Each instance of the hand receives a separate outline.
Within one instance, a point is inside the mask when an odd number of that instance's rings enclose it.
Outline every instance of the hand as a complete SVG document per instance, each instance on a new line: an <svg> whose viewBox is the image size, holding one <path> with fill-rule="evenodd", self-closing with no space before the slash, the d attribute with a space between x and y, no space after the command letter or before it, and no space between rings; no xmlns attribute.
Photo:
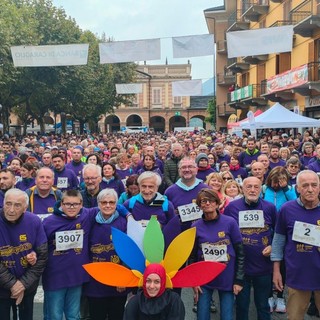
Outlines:
<svg viewBox="0 0 320 320"><path fill-rule="evenodd" d="M24 292L25 288L21 281L17 280L17 282L12 286L10 290L11 290L11 298L17 299L19 295L23 292Z"/></svg>
<svg viewBox="0 0 320 320"><path fill-rule="evenodd" d="M200 286L195 287L193 288L194 294L194 303L197 303L199 298L199 293L202 294L203 292Z"/></svg>
<svg viewBox="0 0 320 320"><path fill-rule="evenodd" d="M263 256L268 257L271 255L272 248L270 244L269 246L268 246L265 248L264 249L262 252Z"/></svg>
<svg viewBox="0 0 320 320"><path fill-rule="evenodd" d="M276 289L280 292L281 292L285 289L284 288L282 280L282 277L280 272L275 272L274 270L273 277L273 282Z"/></svg>
<svg viewBox="0 0 320 320"><path fill-rule="evenodd" d="M27 255L26 258L28 262L31 266L35 265L37 261L37 257L36 252L33 251Z"/></svg>
<svg viewBox="0 0 320 320"><path fill-rule="evenodd" d="M16 299L16 305L18 305L22 302L24 295L24 290L21 294L20 293Z"/></svg>
<svg viewBox="0 0 320 320"><path fill-rule="evenodd" d="M279 176L279 182L278 182L280 187L283 188L287 187L288 182L287 181L286 177L281 176L280 178Z"/></svg>
<svg viewBox="0 0 320 320"><path fill-rule="evenodd" d="M238 295L238 293L244 288L242 286L238 285L233 285L233 291L234 295Z"/></svg>

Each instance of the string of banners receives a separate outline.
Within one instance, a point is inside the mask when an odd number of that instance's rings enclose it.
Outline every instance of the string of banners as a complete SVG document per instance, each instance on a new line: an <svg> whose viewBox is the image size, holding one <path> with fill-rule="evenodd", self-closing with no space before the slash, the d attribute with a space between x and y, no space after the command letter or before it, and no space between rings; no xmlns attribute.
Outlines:
<svg viewBox="0 0 320 320"><path fill-rule="evenodd" d="M87 65L89 44L68 44L66 45L25 46L12 46L11 51L13 62L15 67L37 67ZM102 43L99 44L100 63L105 64L157 60L161 60L161 38L155 39L121 41ZM177 37L172 38L173 58L196 57L210 55L214 55L214 36L211 34L205 34L201 35L197 35Z"/></svg>

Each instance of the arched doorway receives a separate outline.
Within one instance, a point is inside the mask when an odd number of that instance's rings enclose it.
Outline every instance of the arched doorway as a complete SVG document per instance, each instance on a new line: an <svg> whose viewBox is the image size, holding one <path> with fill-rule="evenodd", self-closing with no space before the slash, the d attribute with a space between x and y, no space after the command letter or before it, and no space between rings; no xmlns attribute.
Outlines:
<svg viewBox="0 0 320 320"><path fill-rule="evenodd" d="M163 117L159 116L154 116L150 118L150 128L154 128L152 129L156 132L164 132L165 130L165 119Z"/></svg>
<svg viewBox="0 0 320 320"><path fill-rule="evenodd" d="M135 114L128 116L126 122L126 126L142 126L142 120L140 116Z"/></svg>
<svg viewBox="0 0 320 320"><path fill-rule="evenodd" d="M169 123L169 129L170 131L174 131L174 128L177 127L186 127L186 119L182 116L174 116L170 118Z"/></svg>
<svg viewBox="0 0 320 320"><path fill-rule="evenodd" d="M110 115L106 117L105 122L105 132L108 133L116 132L120 131L120 121L118 117L114 115Z"/></svg>
<svg viewBox="0 0 320 320"><path fill-rule="evenodd" d="M204 122L205 117L201 115L196 115L192 117L191 118L189 122L189 126L192 127L201 127L205 129L206 129L206 125L205 120Z"/></svg>

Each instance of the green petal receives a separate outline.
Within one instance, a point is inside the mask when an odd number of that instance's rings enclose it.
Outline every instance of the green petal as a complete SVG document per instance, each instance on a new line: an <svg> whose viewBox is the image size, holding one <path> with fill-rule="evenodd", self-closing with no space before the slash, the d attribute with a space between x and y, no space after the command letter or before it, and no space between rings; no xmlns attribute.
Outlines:
<svg viewBox="0 0 320 320"><path fill-rule="evenodd" d="M144 237L143 242L144 252L146 259L147 260L151 263L159 263L163 260L164 248L164 239L162 231L159 223L156 216L152 216L147 226Z"/></svg>

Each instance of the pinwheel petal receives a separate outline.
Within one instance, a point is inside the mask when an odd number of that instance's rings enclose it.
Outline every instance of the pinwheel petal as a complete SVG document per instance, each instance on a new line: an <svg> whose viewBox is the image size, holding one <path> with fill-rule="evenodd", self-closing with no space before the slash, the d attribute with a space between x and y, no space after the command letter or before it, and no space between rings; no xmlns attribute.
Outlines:
<svg viewBox="0 0 320 320"><path fill-rule="evenodd" d="M194 263L179 271L176 274L171 280L172 280L173 287L179 287L177 288L187 287L191 287L200 286L206 284L210 282L218 276L226 267L226 265L218 262L206 261L202 261L200 262Z"/></svg>
<svg viewBox="0 0 320 320"><path fill-rule="evenodd" d="M123 232L115 228L112 228L112 241L114 245L115 250L121 259L130 269L134 269L139 271L143 273L145 269L145 258L143 254L135 242Z"/></svg>
<svg viewBox="0 0 320 320"><path fill-rule="evenodd" d="M190 228L180 234L172 241L167 250L164 259L164 266L168 274L179 270L189 257L194 245L194 243L196 232L196 228Z"/></svg>
<svg viewBox="0 0 320 320"><path fill-rule="evenodd" d="M134 287L138 286L139 279L132 271L121 265L109 262L94 262L96 263L91 263L83 265L83 268L97 281L103 284L111 286Z"/></svg>
<svg viewBox="0 0 320 320"><path fill-rule="evenodd" d="M159 222L157 220L156 216L152 216L146 228L146 229L143 241L144 252L147 260L151 263L159 263L163 260L164 248L164 239Z"/></svg>
<svg viewBox="0 0 320 320"><path fill-rule="evenodd" d="M127 234L137 245L140 249L142 253L143 251L143 239L145 231L145 229L140 222L135 220L132 215L130 215L127 220Z"/></svg>

